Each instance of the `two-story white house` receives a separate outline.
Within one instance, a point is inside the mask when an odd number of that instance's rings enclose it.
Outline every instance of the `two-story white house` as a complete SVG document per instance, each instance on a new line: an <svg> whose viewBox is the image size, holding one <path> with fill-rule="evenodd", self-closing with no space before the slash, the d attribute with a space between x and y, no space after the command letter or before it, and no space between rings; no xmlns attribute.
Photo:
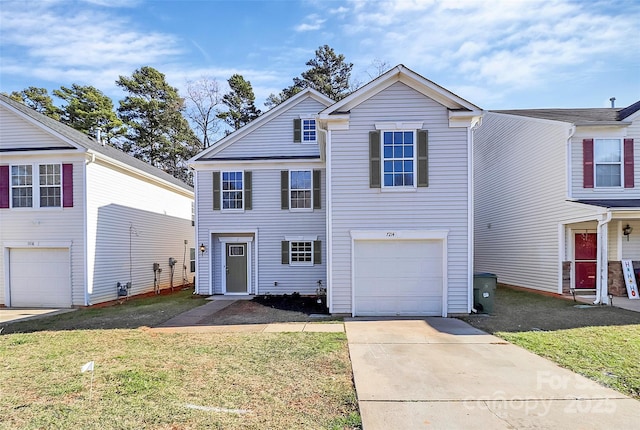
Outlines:
<svg viewBox="0 0 640 430"><path fill-rule="evenodd" d="M304 90L190 160L196 177L196 237L201 249L197 261L196 292L203 294L314 294L319 285L326 286L329 312L356 315L445 315L470 312L472 300L473 186L472 179L472 128L478 123L483 111L474 105L403 66L399 65L336 103L313 90Z"/></svg>
<svg viewBox="0 0 640 430"><path fill-rule="evenodd" d="M640 140L640 101L626 108L550 109L513 110L487 112L480 127L475 132L475 270L495 273L501 282L559 294L574 291L587 295L595 294L597 302L609 303L608 295L626 295L621 260L640 260L640 170L636 168L640 156L635 148Z"/></svg>
<svg viewBox="0 0 640 430"><path fill-rule="evenodd" d="M61 307L84 306L118 299L118 283L125 286L129 283L128 295L140 294L183 283L183 277L192 282L195 263L192 188L168 174L99 141L58 122L0 94L0 306L15 307ZM175 264L169 265L169 258L175 259Z"/></svg>

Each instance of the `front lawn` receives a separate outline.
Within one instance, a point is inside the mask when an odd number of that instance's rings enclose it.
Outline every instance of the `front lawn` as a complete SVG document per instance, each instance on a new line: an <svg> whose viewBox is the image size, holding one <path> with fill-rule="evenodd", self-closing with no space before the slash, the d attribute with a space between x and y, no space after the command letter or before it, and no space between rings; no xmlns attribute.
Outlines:
<svg viewBox="0 0 640 430"><path fill-rule="evenodd" d="M513 333L503 332L495 333L499 336L510 342L523 347L537 354L552 360L561 366L570 369L627 395L640 399L640 324L636 325L587 327L555 331L533 331Z"/></svg>
<svg viewBox="0 0 640 430"><path fill-rule="evenodd" d="M503 287L499 287L496 292L494 313L490 315L471 315L460 318L476 327L484 330L551 360L562 366L630 396L640 399L640 313L608 306L584 307L572 301Z"/></svg>
<svg viewBox="0 0 640 430"><path fill-rule="evenodd" d="M148 328L144 317L137 320L139 327L128 329L74 329L89 324L82 310L54 317L31 321L22 333L11 333L20 323L8 325L0 336L0 428L150 429L343 429L360 428L345 333L164 333ZM164 302L170 298L159 298L97 310L102 326L117 325L120 318L136 319L125 308L141 308L152 320L154 305L170 314ZM96 362L91 389L91 372L80 373L81 366L90 361ZM52 326L65 328L49 330Z"/></svg>

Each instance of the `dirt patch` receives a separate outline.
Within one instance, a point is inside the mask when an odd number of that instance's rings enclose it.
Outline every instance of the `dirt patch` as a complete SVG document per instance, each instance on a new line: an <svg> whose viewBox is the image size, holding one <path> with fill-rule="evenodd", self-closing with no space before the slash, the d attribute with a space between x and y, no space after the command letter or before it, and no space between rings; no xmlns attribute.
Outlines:
<svg viewBox="0 0 640 430"><path fill-rule="evenodd" d="M640 313L610 306L587 306L583 303L577 303L570 299L557 298L515 289L499 286L496 292L494 308L494 312L490 315L470 315L459 318L476 327L490 333L501 332L517 332L541 330L548 331L593 326L604 326L640 324Z"/></svg>
<svg viewBox="0 0 640 430"><path fill-rule="evenodd" d="M216 325L267 324L281 322L308 322L330 320L335 319L330 316L323 304L316 304L316 298L272 296L259 296L250 301L240 300L213 314L200 321L199 324Z"/></svg>

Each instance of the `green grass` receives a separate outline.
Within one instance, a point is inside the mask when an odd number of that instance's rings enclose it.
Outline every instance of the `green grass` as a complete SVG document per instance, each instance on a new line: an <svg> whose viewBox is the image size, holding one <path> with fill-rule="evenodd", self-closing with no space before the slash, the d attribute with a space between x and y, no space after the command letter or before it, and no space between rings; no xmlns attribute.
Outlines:
<svg viewBox="0 0 640 430"><path fill-rule="evenodd" d="M630 325L626 326L611 326L589 327L555 331L537 331L510 333L498 331L497 335L512 343L519 345L537 354L550 359L562 366L592 379L627 395L640 399L640 325Z"/></svg>
<svg viewBox="0 0 640 430"><path fill-rule="evenodd" d="M0 429L82 428L89 429L345 429L361 428L345 333L171 333L154 331L148 327L169 318L174 312L171 302L176 301L178 307L191 306L199 300L180 295L130 301L126 304L100 309L88 309L58 316L8 325L0 338ZM81 366L92 359L95 363L92 389L90 372L80 373ZM111 328L121 326L123 318L139 328Z"/></svg>
<svg viewBox="0 0 640 430"><path fill-rule="evenodd" d="M104 307L82 308L72 312L56 315L42 319L34 319L8 324L0 324L3 328L2 334L45 330L53 331L60 330L93 329L135 328L144 326L153 327L181 313L193 308L207 303L205 299L192 294L192 289L177 291L173 294L131 299L111 306Z"/></svg>

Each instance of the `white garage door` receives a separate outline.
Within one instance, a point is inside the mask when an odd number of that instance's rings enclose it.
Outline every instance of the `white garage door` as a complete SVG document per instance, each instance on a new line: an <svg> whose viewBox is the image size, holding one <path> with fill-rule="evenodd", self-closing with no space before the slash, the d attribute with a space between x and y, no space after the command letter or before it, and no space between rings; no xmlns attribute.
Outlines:
<svg viewBox="0 0 640 430"><path fill-rule="evenodd" d="M9 254L10 266L10 298L12 307L71 307L71 301L70 263L69 250L64 248L17 249L12 247Z"/></svg>
<svg viewBox="0 0 640 430"><path fill-rule="evenodd" d="M443 270L442 240L356 240L354 244L355 316L442 316Z"/></svg>

